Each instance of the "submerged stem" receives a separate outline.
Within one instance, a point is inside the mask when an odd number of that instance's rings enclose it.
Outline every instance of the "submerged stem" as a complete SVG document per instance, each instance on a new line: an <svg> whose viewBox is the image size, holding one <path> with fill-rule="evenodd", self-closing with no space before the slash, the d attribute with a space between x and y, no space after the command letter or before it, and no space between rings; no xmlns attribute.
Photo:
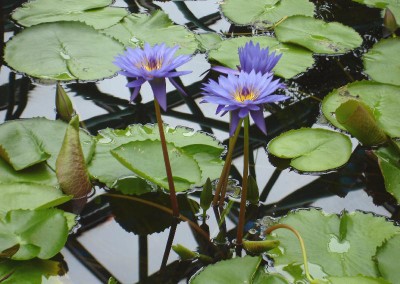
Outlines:
<svg viewBox="0 0 400 284"><path fill-rule="evenodd" d="M301 236L297 230L290 226L285 224L278 224L268 228L264 233L269 234L275 230L280 228L287 229L294 233L298 239L300 244L303 256L304 268L305 274L310 283L319 283L318 280L312 278L309 272L309 269L308 264L306 251L304 242Z"/></svg>
<svg viewBox="0 0 400 284"><path fill-rule="evenodd" d="M158 99L154 99L155 110L156 114L157 122L159 130L160 137L165 166L168 182L170 195L171 205L173 213L173 216L178 217L179 215L179 209L176 194L173 178L172 173L169 157L167 148L162 119L161 115L160 106L157 100Z"/></svg>
<svg viewBox="0 0 400 284"><path fill-rule="evenodd" d="M243 172L242 187L241 198L238 227L237 228L237 245L241 246L243 238L243 232L245 220L246 205L247 195L247 190L249 170L249 117L247 116L244 120L244 151Z"/></svg>
<svg viewBox="0 0 400 284"><path fill-rule="evenodd" d="M213 206L216 206L221 192L221 189L225 189L222 191L225 192L229 175L230 168L232 160L232 156L235 145L240 132L241 125L243 120L241 119L238 124L236 131L235 130L234 136L230 137L228 151L223 169L220 176L215 193L213 201ZM226 197L221 195L221 198L223 199Z"/></svg>

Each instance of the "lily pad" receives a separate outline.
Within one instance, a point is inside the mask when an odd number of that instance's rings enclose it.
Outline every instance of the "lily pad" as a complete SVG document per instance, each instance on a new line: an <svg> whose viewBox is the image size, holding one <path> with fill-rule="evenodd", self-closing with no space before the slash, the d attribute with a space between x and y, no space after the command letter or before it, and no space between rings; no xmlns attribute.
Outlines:
<svg viewBox="0 0 400 284"><path fill-rule="evenodd" d="M37 257L43 259L47 259L52 257L60 251L66 242L68 235L68 230L67 221L62 210L54 209L44 209L35 211L25 210L19 210L9 211L3 219L0 219L0 252L18 244L20 245L18 252L12 256L13 259L20 260L25 260Z"/></svg>
<svg viewBox="0 0 400 284"><path fill-rule="evenodd" d="M394 148L396 147L400 150L400 142L397 142L397 146L393 145L382 147L373 152L377 155L380 169L384 178L385 187L387 191L393 195L396 199L399 204L400 202L400 156L399 152Z"/></svg>
<svg viewBox="0 0 400 284"><path fill-rule="evenodd" d="M290 213L286 216L280 219L279 223L290 225L298 231L302 237L304 241L309 263L314 266L320 267L325 274L325 278L334 276L339 277L356 276L361 275L371 277L379 277L380 275L372 258L376 253L377 248L393 236L400 233L400 228L389 222L385 218L359 212L348 213L344 211L340 216L333 214L328 214L316 209L310 209ZM282 229L278 229L273 232L274 238L280 240L280 248L269 251L274 260L275 266L280 265L303 264L303 257L300 249L298 240L291 231ZM371 231L370 227L376 229Z"/></svg>
<svg viewBox="0 0 400 284"><path fill-rule="evenodd" d="M121 186L125 188L129 187L130 182L136 188L140 189L140 185L149 191L153 188L141 178L137 177L133 172L124 166L116 159L111 155L111 151L130 142L141 142L147 140L155 143L149 143L149 147L153 147L157 154L150 152L143 153L139 166L143 166L146 162L150 167L159 167L160 172L162 167L165 172L162 154L159 156L161 148L157 126L151 125L132 125L124 130L117 130L107 129L101 130L96 138L96 150L94 156L89 165L89 171L92 176L108 186L117 189ZM166 139L174 149L178 149L176 153L183 153L186 158L190 157L191 164L198 175L201 169L200 176L195 176L196 184L201 185L205 182L207 178L214 179L218 178L222 169L223 161L219 158L224 149L222 145L211 136L182 127L176 128L165 127ZM183 185L182 190L186 190L187 182L182 179ZM136 167L134 164L129 167ZM193 176L193 172L188 174ZM151 176L146 173L146 177ZM143 194L143 189L139 191ZM188 183L192 184L193 180ZM154 147L156 143L158 146Z"/></svg>
<svg viewBox="0 0 400 284"><path fill-rule="evenodd" d="M325 129L319 129L303 128L301 129L288 131L273 139L268 145L268 151L272 154L280 158L291 159L290 166L298 170L307 172L324 171L340 167L346 163L350 157L352 150L352 145L350 140L346 135Z"/></svg>
<svg viewBox="0 0 400 284"><path fill-rule="evenodd" d="M13 19L23 26L29 27L37 24L62 21L76 21L83 22L97 29L103 29L118 23L124 16L128 15L128 11L124 8L110 7L105 7L112 4L113 0L84 0L86 1L74 0L65 1L59 0L34 0L23 4L23 5L15 10L12 15Z"/></svg>
<svg viewBox="0 0 400 284"><path fill-rule="evenodd" d="M400 104L400 87L367 81L358 81L334 90L324 98L321 109L325 117L335 126L341 129L345 130L345 127L340 124L334 115L337 108L343 103L349 100L358 100L364 103L371 108L376 121L382 130L391 137L400 137L400 125L398 122L398 107Z"/></svg>
<svg viewBox="0 0 400 284"><path fill-rule="evenodd" d="M217 49L222 41L222 40L221 36L215 33L205 33L201 34L195 34L195 37L196 39L199 43L199 47L201 51L205 52L210 50Z"/></svg>
<svg viewBox="0 0 400 284"><path fill-rule="evenodd" d="M237 24L244 25L252 25L260 23L274 23L287 16L300 15L313 16L315 7L314 4L307 0L254 0L250 1L236 0L224 0L221 5L221 10L225 17L226 17L231 21Z"/></svg>
<svg viewBox="0 0 400 284"><path fill-rule="evenodd" d="M363 61L365 68L365 73L367 73L371 79L378 82L400 86L400 59L398 55L400 52L400 38L392 38L390 39L385 39L381 40L372 47L367 53L363 55Z"/></svg>
<svg viewBox="0 0 400 284"><path fill-rule="evenodd" d="M135 47L142 46L145 42L151 45L164 43L171 47L178 45L181 47L177 52L177 54L193 54L198 48L198 43L194 34L184 27L182 26L175 25L163 11L157 10L152 15L140 14L131 14L123 19L121 22L109 28L103 30L104 33L118 40L125 46Z"/></svg>
<svg viewBox="0 0 400 284"><path fill-rule="evenodd" d="M100 33L91 27L79 22L58 22L54 23L47 23L34 26L25 29L6 43L4 59L10 66L16 70L37 78L67 81L70 80L95 80L100 79L114 75L119 68L112 63L115 56L123 51L123 47L116 41L109 37Z"/></svg>
<svg viewBox="0 0 400 284"><path fill-rule="evenodd" d="M13 284L17 283L34 284L41 284L42 282L43 276L48 279L49 277L63 275L65 272L60 262L49 260L34 259L27 261L20 261L10 260L4 261L0 263L0 279L6 275L12 272L12 275L0 283L4 284Z"/></svg>
<svg viewBox="0 0 400 284"><path fill-rule="evenodd" d="M0 216L6 212L11 210L22 209L27 209L48 208L53 207L66 202L72 198L71 196L64 195L59 189L54 187L42 185L34 184L17 183L13 184L0 184L0 193L1 197L0 202Z"/></svg>
<svg viewBox="0 0 400 284"><path fill-rule="evenodd" d="M326 22L312 17L302 16L293 16L286 19L274 28L277 38L280 42L291 43L297 44L309 49L315 53L324 54L338 54L345 53L360 46L362 42L361 36L353 29L337 22Z"/></svg>
<svg viewBox="0 0 400 284"><path fill-rule="evenodd" d="M360 284L358 283L367 284L388 284L392 283L382 278L376 278L360 276L355 276L357 277L330 277L328 278L331 284Z"/></svg>
<svg viewBox="0 0 400 284"><path fill-rule="evenodd" d="M397 235L387 241L383 246L379 248L376 257L377 262L379 271L385 279L388 279L392 283L396 283L400 278L400 271L398 267L398 256L400 253L400 235Z"/></svg>
<svg viewBox="0 0 400 284"><path fill-rule="evenodd" d="M396 0L353 0L353 1L373 7L384 9L387 8L391 10L395 17L398 24L400 21L400 2Z"/></svg>
<svg viewBox="0 0 400 284"><path fill-rule="evenodd" d="M269 47L270 52L274 51L278 54L282 54L282 56L275 68L273 69L276 75L288 79L293 77L303 72L304 72L314 64L314 60L310 51L298 46L289 44L281 43L272 37L264 36L258 36L254 37L241 37L225 40L221 42L219 48L210 51L208 60L213 61L233 69L236 69L239 64L238 49L239 47L243 47L247 42L252 41L260 44L261 48Z"/></svg>

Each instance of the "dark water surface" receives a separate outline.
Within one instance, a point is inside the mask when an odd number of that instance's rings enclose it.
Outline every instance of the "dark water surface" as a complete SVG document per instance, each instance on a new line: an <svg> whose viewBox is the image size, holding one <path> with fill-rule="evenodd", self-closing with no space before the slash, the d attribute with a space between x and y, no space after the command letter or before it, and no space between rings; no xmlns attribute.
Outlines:
<svg viewBox="0 0 400 284"><path fill-rule="evenodd" d="M383 181L376 163L365 154L365 149L357 147L349 163L338 171L319 176L313 175L301 175L288 169L278 171L266 155L265 147L269 140L287 130L316 125L329 127L319 113L319 100L332 90L353 81L367 78L362 72L363 67L360 56L382 36L382 21L379 10L359 5L349 0L331 1L313 0L317 7L317 17L330 21L335 20L352 27L360 33L364 40L363 46L353 52L340 56L315 56L316 65L304 74L286 82L289 87L287 93L293 99L284 106L270 106L267 120L268 136L261 134L255 127L251 128L252 163L251 174L256 177L261 197L261 206L248 208L253 220L246 225L247 230L254 227L257 219L267 216L280 216L293 208L320 207L327 212L339 213L344 209L351 211L358 209L377 213L399 220L399 211L392 199L384 190ZM83 210L80 220L81 226L71 237L62 253L69 267L69 273L62 278L63 283L105 283L111 274L122 283L184 283L201 265L197 263L179 262L176 254L171 251L166 267L159 273L172 219L153 208L147 208L139 203L102 195L104 189L98 188L95 195ZM98 82L82 84L73 83L64 85L81 119L92 134L105 127L124 128L131 123L155 123L151 89L146 84L142 90L142 102L137 106L128 105L129 90L125 88L126 78L120 76ZM192 74L181 78L191 98L183 98L168 84L169 111L164 114L165 122L173 126L182 125L212 133L222 142L228 138L228 116L221 118L214 115L215 105L199 104L201 83L210 78L216 78L218 74L206 72L210 67L205 54L197 54L181 70L193 70ZM0 121L39 116L55 119L55 86L39 84L13 72L3 65L1 70ZM173 21L199 33L211 30L226 35L261 33L248 27L236 27L221 17L216 1L190 1L170 2L121 0L116 2L116 6L128 7L132 12L149 12L156 9L164 9ZM184 222L177 226L173 244L181 244L193 250L207 251L205 241ZM4 1L3 8L4 37L6 41L19 29L8 20L8 13L19 5L18 1ZM227 217L227 238L230 242L235 237L238 214L238 206L234 205ZM240 181L242 144L239 140L231 176ZM218 235L218 227L211 209L207 221L212 239ZM190 211L191 202L182 196L182 209L201 225L201 220ZM168 200L165 195L150 194L143 197L150 200L157 199L168 207ZM192 192L189 198L199 201L199 193ZM155 231L163 231L159 233L147 234Z"/></svg>

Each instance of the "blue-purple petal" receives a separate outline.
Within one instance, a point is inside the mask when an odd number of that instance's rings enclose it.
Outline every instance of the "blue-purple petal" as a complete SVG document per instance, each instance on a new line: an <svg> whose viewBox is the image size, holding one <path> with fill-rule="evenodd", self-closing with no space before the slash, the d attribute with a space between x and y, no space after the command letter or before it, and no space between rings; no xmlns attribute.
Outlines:
<svg viewBox="0 0 400 284"><path fill-rule="evenodd" d="M165 111L167 110L167 106L166 89L166 82L164 78L157 78L149 82L151 87L154 95L154 97L158 102L162 109Z"/></svg>

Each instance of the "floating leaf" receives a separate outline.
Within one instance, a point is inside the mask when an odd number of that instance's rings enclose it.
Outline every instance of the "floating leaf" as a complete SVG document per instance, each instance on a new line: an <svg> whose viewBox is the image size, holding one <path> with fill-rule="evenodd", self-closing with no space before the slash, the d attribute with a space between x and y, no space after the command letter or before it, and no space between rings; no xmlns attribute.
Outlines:
<svg viewBox="0 0 400 284"><path fill-rule="evenodd" d="M298 170L307 172L324 171L340 167L346 163L350 157L352 151L350 138L340 133L324 129L319 129L303 128L301 129L288 131L273 139L268 145L268 151L272 154L280 158L291 159L290 165L294 168Z"/></svg>
<svg viewBox="0 0 400 284"><path fill-rule="evenodd" d="M71 196L64 195L59 189L51 186L49 186L34 184L17 183L15 184L0 184L0 193L1 197L0 202L0 219L2 214L5 214L7 211L19 209L27 209L48 208L53 207L66 202L72 198Z"/></svg>
<svg viewBox="0 0 400 284"><path fill-rule="evenodd" d="M4 276L10 274L10 277L9 277L0 283L5 284L14 284L18 283L33 284L41 284L43 276L48 279L51 276L56 276L61 275L65 273L60 262L49 260L34 259L27 261L20 261L10 260L4 261L0 263L0 279Z"/></svg>
<svg viewBox="0 0 400 284"><path fill-rule="evenodd" d="M131 14L123 19L121 22L109 28L103 30L104 33L118 40L125 46L135 47L142 46L145 42L151 45L164 43L171 47L178 45L181 47L177 52L177 54L191 54L195 52L198 47L198 42L197 42L194 34L184 27L182 26L175 25L163 11L157 10L152 15L140 14Z"/></svg>
<svg viewBox="0 0 400 284"><path fill-rule="evenodd" d="M398 256L400 253L400 235L397 235L387 241L383 246L378 249L376 257L377 262L379 271L385 279L389 280L392 283L396 283L400 278L400 271L398 265Z"/></svg>
<svg viewBox="0 0 400 284"><path fill-rule="evenodd" d="M61 80L95 80L100 79L114 75L118 69L112 62L115 56L123 51L123 47L116 41L100 33L93 28L82 23L76 22L58 22L42 24L25 29L7 42L4 57L9 66L20 72L23 72L31 76L44 79Z"/></svg>
<svg viewBox="0 0 400 284"><path fill-rule="evenodd" d="M395 235L400 233L400 228L389 222L385 218L359 212L347 213L343 212L341 216L333 214L328 214L316 209L310 209L290 213L286 216L280 219L279 223L286 224L291 226L298 230L304 241L307 252L309 265L320 267L326 277L333 276L356 276L360 275L372 277L378 277L379 273L372 257L375 255L377 247L381 246L385 241ZM280 240L280 248L269 252L274 259L275 266L285 266L289 265L302 264L303 258L299 245L298 240L292 233L285 230L274 230L274 239ZM345 223L340 222L345 215ZM370 228L375 228L372 232Z"/></svg>
<svg viewBox="0 0 400 284"><path fill-rule="evenodd" d="M201 50L205 52L210 50L217 49L222 41L222 39L218 34L214 33L203 33L201 34L195 34L195 37L199 43L200 47Z"/></svg>
<svg viewBox="0 0 400 284"><path fill-rule="evenodd" d="M60 251L64 245L67 239L68 233L67 221L62 210L54 209L45 209L36 211L20 210L9 211L3 219L0 219L0 252L15 245L19 244L20 248L16 254L11 258L19 260L25 260L37 257L43 259L47 259L52 257Z"/></svg>
<svg viewBox="0 0 400 284"><path fill-rule="evenodd" d="M385 39L381 40L372 47L367 53L363 55L363 61L365 68L365 73L367 73L371 79L378 82L400 86L400 83L399 79L400 75L400 59L398 55L400 51L400 38L392 38L390 39Z"/></svg>
<svg viewBox="0 0 400 284"><path fill-rule="evenodd" d="M50 155L43 150L39 142L30 130L20 124L10 123L4 123L0 129L0 156L11 164L15 170L21 170L33 165L44 161L48 159Z"/></svg>
<svg viewBox="0 0 400 284"><path fill-rule="evenodd" d="M384 178L385 186L386 190L390 193L396 198L398 203L400 203L400 156L399 152L400 146L400 142L397 142L397 146L393 145L382 147L373 152L377 155L380 169Z"/></svg>
<svg viewBox="0 0 400 284"><path fill-rule="evenodd" d="M37 24L62 21L76 21L83 22L96 28L97 29L103 29L109 27L118 23L122 18L128 14L127 10L123 8L111 7L105 7L112 4L113 0L87 0L83 1L77 0L70 0L66 1L58 0L36 0L25 3L14 11L11 17L21 25L29 27Z"/></svg>
<svg viewBox="0 0 400 284"><path fill-rule="evenodd" d="M283 55L274 69L275 74L286 79L291 78L303 72L304 72L314 64L314 60L310 51L294 45L281 43L274 38L266 36L258 36L254 37L242 37L234 38L222 41L218 49L209 51L209 60L213 61L233 69L236 69L239 64L238 48L243 46L251 40L255 43L259 43L262 49L268 47L271 52L274 51L278 54L282 54Z"/></svg>
<svg viewBox="0 0 400 284"><path fill-rule="evenodd" d="M400 5L399 1L395 0L354 0L352 1L356 2L370 6L383 9L385 8L389 8L392 12L394 15L396 19L400 19Z"/></svg>
<svg viewBox="0 0 400 284"><path fill-rule="evenodd" d="M280 42L291 43L297 44L309 49L315 53L326 54L338 54L345 53L360 46L362 42L361 36L354 30L337 22L326 22L312 17L300 16L293 16L286 19L281 23L275 27L275 31L277 38Z"/></svg>
<svg viewBox="0 0 400 284"><path fill-rule="evenodd" d="M356 100L348 100L342 104L336 109L335 114L337 121L342 124L350 134L357 138L363 145L378 145L384 143L388 139L386 135L383 131L377 124L373 115L372 110L368 106L361 102Z"/></svg>
<svg viewBox="0 0 400 284"><path fill-rule="evenodd" d="M358 82L354 82L333 91L325 97L322 103L322 111L325 117L335 126L344 130L346 128L340 124L334 115L337 108L343 103L349 100L358 100L364 103L371 109L375 119L381 129L382 129L391 137L400 137L400 125L398 122L398 107L400 104L400 87L388 85L367 81L362 81Z"/></svg>
<svg viewBox="0 0 400 284"><path fill-rule="evenodd" d="M60 185L63 192L73 196L76 198L80 198L86 196L91 192L92 186L89 177L79 137L79 116L76 115L69 124L66 130L63 143L56 162L56 174Z"/></svg>
<svg viewBox="0 0 400 284"><path fill-rule="evenodd" d="M112 156L110 151L120 146L133 141L143 141L147 140L156 141L160 148L155 147L156 153L162 149L159 140L158 128L153 125L132 125L124 130L118 130L106 129L102 130L96 138L96 150L93 158L89 166L89 171L93 177L104 183L109 187L116 188L120 187L127 188L130 183L137 189L142 191L146 189L151 192L152 188L144 180L138 177L130 170L124 166ZM201 169L201 175L197 178L199 186L205 183L207 178L214 179L218 178L223 162L220 157L224 148L211 136L185 128L173 128L165 127L166 137L166 141L185 152L185 156L190 156L191 159L197 163L197 168L192 162L191 164L197 173L199 168ZM150 168L154 166L163 167L163 172L165 172L164 163L154 163L155 159L159 159L158 155L147 151L140 163L147 163ZM150 143L149 147L154 146L154 143ZM182 180L183 184L188 185L188 183ZM160 160L156 161L163 161L162 155ZM124 183L122 186L121 181Z"/></svg>
<svg viewBox="0 0 400 284"><path fill-rule="evenodd" d="M359 283L366 284L390 284L390 282L389 282L384 279L380 278L376 278L361 276L357 276L355 277L329 277L328 280L329 280L331 284L361 284Z"/></svg>
<svg viewBox="0 0 400 284"><path fill-rule="evenodd" d="M221 10L225 17L226 17L231 21L237 24L244 25L250 25L267 22L268 23L274 23L287 16L298 15L313 16L314 12L314 4L307 0L254 0L250 1L236 0L225 0L221 5Z"/></svg>

